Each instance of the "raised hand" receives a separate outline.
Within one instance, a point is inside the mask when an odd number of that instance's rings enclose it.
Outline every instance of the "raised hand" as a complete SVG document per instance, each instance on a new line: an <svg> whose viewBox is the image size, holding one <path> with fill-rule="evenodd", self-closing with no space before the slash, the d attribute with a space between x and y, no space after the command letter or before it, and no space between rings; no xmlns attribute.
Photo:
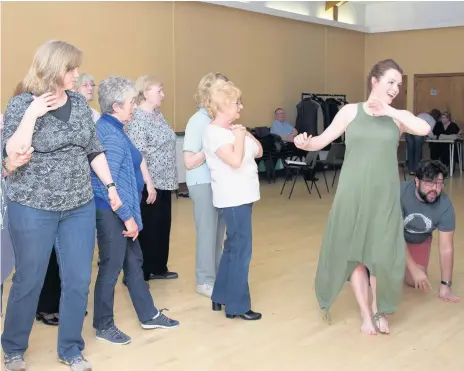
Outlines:
<svg viewBox="0 0 464 371"><path fill-rule="evenodd" d="M43 116L48 112L56 108L57 101L57 97L55 94L48 92L50 93L45 93L39 97L33 96L33 101L29 107L29 111L33 112L34 116L38 118Z"/></svg>
<svg viewBox="0 0 464 371"><path fill-rule="evenodd" d="M392 110L394 110L391 106L380 100L376 98L372 98L367 101L367 106L374 117L375 116L391 116Z"/></svg>
<svg viewBox="0 0 464 371"><path fill-rule="evenodd" d="M309 147L312 136L310 134L308 137L308 134L306 132L295 136L294 141L295 146L300 149L307 150L309 150Z"/></svg>
<svg viewBox="0 0 464 371"><path fill-rule="evenodd" d="M243 137L245 136L247 132L246 128L242 125L236 124L237 125L232 125L231 124L230 129L232 132L236 137L238 136Z"/></svg>

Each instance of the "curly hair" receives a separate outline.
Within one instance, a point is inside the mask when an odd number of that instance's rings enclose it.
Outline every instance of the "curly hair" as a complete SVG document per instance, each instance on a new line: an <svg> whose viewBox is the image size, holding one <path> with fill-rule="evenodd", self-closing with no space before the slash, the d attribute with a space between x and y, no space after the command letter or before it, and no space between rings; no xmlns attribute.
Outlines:
<svg viewBox="0 0 464 371"><path fill-rule="evenodd" d="M211 118L215 118L217 113L220 109L221 106L226 106L230 104L236 100L240 100L242 94L239 88L231 81L217 80L211 87L209 93L209 98L205 103L205 107L208 113Z"/></svg>
<svg viewBox="0 0 464 371"><path fill-rule="evenodd" d="M198 84L197 89L197 93L195 94L195 98L196 102L199 107L204 107L208 100L211 87L216 81L221 80L227 82L230 80L226 76L221 73L217 72L210 72L201 78L200 82Z"/></svg>
<svg viewBox="0 0 464 371"><path fill-rule="evenodd" d="M437 160L425 160L418 163L416 170L416 177L420 180L433 180L437 178L442 173L444 180L448 175L448 167L444 165L441 161Z"/></svg>

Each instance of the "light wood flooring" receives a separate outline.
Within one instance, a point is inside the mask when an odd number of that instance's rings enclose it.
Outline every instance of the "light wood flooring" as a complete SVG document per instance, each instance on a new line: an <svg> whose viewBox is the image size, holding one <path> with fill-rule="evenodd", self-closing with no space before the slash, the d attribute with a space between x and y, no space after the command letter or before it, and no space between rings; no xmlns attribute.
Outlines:
<svg viewBox="0 0 464 371"><path fill-rule="evenodd" d="M464 305L441 302L435 295L440 278L436 238L431 259L430 276L434 291L425 295L406 287L400 311L390 318L391 335L370 337L361 335L359 331L360 322L356 302L348 285L341 294L332 310L333 323L330 327L323 319L315 298L313 284L321 240L333 196L333 189L328 195L323 181L318 182L323 199L314 194L309 195L302 181L297 183L292 198L288 200L289 187L279 196L282 180L278 180L275 185L262 181L262 200L255 206L253 219L254 247L250 278L253 309L263 312L263 320L256 322L226 319L223 313L211 311L210 300L195 293L195 234L191 199L174 199L170 263L170 269L179 272L179 279L165 282L151 281L151 292L158 308L169 308L167 315L181 321L180 327L172 330L144 330L140 328L126 289L121 283L117 283L115 303L116 325L132 337L132 343L126 346L116 346L96 340L92 324L93 302L93 285L89 299L89 316L85 319L84 336L87 343L85 353L93 365L93 371L262 371L287 370L300 371L371 370L375 368L382 371L413 370L464 371L462 352L464 341ZM27 355L28 371L60 371L68 368L57 362L56 348L57 330L35 322ZM453 179L447 182L447 192L451 195L456 212L458 228L455 237L455 249L454 292L464 298L464 232L462 221L464 217L464 181L457 172ZM6 301L10 285L9 279L5 287L4 297ZM94 278L97 270L95 263Z"/></svg>

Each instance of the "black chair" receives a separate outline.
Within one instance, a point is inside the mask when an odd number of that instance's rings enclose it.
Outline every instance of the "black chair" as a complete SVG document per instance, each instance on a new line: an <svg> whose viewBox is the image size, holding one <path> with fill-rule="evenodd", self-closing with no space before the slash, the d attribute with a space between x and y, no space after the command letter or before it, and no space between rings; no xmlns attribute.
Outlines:
<svg viewBox="0 0 464 371"><path fill-rule="evenodd" d="M406 157L407 149L407 145L405 141L400 141L398 147L397 153L398 163L399 167L403 169L403 175L405 182L406 180L406 174L407 168L406 170L407 161Z"/></svg>
<svg viewBox="0 0 464 371"><path fill-rule="evenodd" d="M288 199L290 199L292 195L294 187L299 175L303 175L303 179L309 194L311 194L311 190L314 184L320 199L321 195L318 188L316 183L318 180L315 176L315 169L317 162L319 152L315 152L308 152L304 162L300 161L294 161L286 159L283 163L284 167L286 171L284 183L280 193L282 195L283 191L288 180L291 174L295 172L295 175L291 189ZM311 181L311 186L310 188L307 181Z"/></svg>
<svg viewBox="0 0 464 371"><path fill-rule="evenodd" d="M344 157L346 148L344 143L332 143L329 151L325 160L319 160L318 162L324 166L324 170L326 167L334 170L332 185L333 189L337 174L339 170L342 166L344 161ZM326 184L327 190L329 192L326 176L324 171L324 176Z"/></svg>

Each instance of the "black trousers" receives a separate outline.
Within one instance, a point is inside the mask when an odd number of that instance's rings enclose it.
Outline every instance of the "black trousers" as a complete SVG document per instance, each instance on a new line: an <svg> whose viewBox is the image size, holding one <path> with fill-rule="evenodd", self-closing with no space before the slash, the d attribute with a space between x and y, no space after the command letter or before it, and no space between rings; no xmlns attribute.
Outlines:
<svg viewBox="0 0 464 371"><path fill-rule="evenodd" d="M142 266L145 280L147 280L150 274L160 275L165 274L168 270L167 265L169 253L171 224L172 196L171 190L162 190L156 189L157 194L156 201L152 204L146 204L148 193L145 186L142 194L141 211L143 228L138 237L143 255L143 264Z"/></svg>
<svg viewBox="0 0 464 371"><path fill-rule="evenodd" d="M37 310L37 313L46 313L50 314L55 313L59 313L59 309L61 292L61 282L55 249L52 249L50 260L43 286L39 299Z"/></svg>
<svg viewBox="0 0 464 371"><path fill-rule="evenodd" d="M440 160L443 164L449 168L450 164L450 155L449 144L445 143L430 143L431 159L434 160ZM451 166L454 166L459 160L457 149L457 146L455 146L454 151L454 164Z"/></svg>

